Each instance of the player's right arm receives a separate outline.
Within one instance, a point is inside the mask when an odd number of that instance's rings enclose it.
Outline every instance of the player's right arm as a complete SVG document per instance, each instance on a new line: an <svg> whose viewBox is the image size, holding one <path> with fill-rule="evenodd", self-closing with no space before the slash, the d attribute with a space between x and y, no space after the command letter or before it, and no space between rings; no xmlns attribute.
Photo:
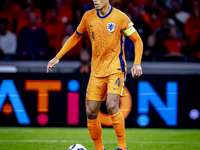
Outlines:
<svg viewBox="0 0 200 150"><path fill-rule="evenodd" d="M64 55L69 51L79 42L86 31L86 24L85 17L86 19L85 14L82 19L80 24L77 29L74 33L66 42L56 56L48 62L47 67L47 72L52 71L51 68L55 68L55 65L59 63L59 59L61 59L63 55Z"/></svg>

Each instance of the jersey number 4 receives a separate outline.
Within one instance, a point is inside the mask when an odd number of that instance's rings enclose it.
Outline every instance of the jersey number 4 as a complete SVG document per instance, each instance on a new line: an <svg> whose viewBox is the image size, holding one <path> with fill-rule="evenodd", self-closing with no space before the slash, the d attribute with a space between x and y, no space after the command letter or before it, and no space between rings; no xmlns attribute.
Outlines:
<svg viewBox="0 0 200 150"><path fill-rule="evenodd" d="M119 88L120 84L120 78L118 78L115 83L116 84L117 84Z"/></svg>

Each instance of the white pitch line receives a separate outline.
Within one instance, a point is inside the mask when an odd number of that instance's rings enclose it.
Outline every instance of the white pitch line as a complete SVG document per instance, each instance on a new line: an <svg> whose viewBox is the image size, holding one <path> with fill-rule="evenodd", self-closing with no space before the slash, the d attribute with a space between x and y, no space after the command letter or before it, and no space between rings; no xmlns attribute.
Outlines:
<svg viewBox="0 0 200 150"><path fill-rule="evenodd" d="M0 140L0 143L10 143L14 142L19 143L69 143L74 142L74 143L78 142L87 143L90 141L85 141L71 140Z"/></svg>
<svg viewBox="0 0 200 150"><path fill-rule="evenodd" d="M73 140L0 140L0 143L88 143L92 141ZM199 145L200 143L200 142L168 142L170 141L165 142L161 142L145 141L133 141L130 143L143 144L195 144ZM117 141L104 141L104 143L117 143Z"/></svg>

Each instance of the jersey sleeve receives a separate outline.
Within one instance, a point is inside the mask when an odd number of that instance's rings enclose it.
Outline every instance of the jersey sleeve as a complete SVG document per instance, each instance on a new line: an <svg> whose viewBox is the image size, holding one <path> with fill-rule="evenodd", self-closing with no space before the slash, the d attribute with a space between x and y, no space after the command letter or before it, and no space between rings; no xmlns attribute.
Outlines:
<svg viewBox="0 0 200 150"><path fill-rule="evenodd" d="M79 25L76 30L76 34L80 35L84 35L84 33L85 33L87 28L86 23L86 12L83 16L81 21Z"/></svg>
<svg viewBox="0 0 200 150"><path fill-rule="evenodd" d="M122 23L122 30L124 33L125 34L128 36L129 36L135 32L136 31L134 27L133 28L133 23L128 16L124 13L123 12L122 20L121 25Z"/></svg>
<svg viewBox="0 0 200 150"><path fill-rule="evenodd" d="M141 61L143 52L143 43L141 39L141 38L137 32L136 30L135 32L128 37L134 42L135 50L135 57L134 64L136 64L141 65Z"/></svg>
<svg viewBox="0 0 200 150"><path fill-rule="evenodd" d="M80 36L75 33L65 42L65 43L61 49L56 56L58 59L61 59L63 55L64 55L69 51L81 40L82 36Z"/></svg>

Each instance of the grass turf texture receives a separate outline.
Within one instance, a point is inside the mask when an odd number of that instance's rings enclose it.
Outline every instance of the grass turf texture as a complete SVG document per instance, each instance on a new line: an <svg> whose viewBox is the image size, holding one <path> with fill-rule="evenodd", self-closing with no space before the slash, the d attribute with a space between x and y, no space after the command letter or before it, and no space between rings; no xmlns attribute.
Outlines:
<svg viewBox="0 0 200 150"><path fill-rule="evenodd" d="M84 145L88 150L94 150L93 142L90 138L87 128L18 128L0 127L0 150L67 150L70 145L77 143ZM196 129L126 129L126 135L127 143L129 150L200 150L200 130ZM114 132L113 128L103 128L103 139L106 150L114 150L117 146L117 139Z"/></svg>

